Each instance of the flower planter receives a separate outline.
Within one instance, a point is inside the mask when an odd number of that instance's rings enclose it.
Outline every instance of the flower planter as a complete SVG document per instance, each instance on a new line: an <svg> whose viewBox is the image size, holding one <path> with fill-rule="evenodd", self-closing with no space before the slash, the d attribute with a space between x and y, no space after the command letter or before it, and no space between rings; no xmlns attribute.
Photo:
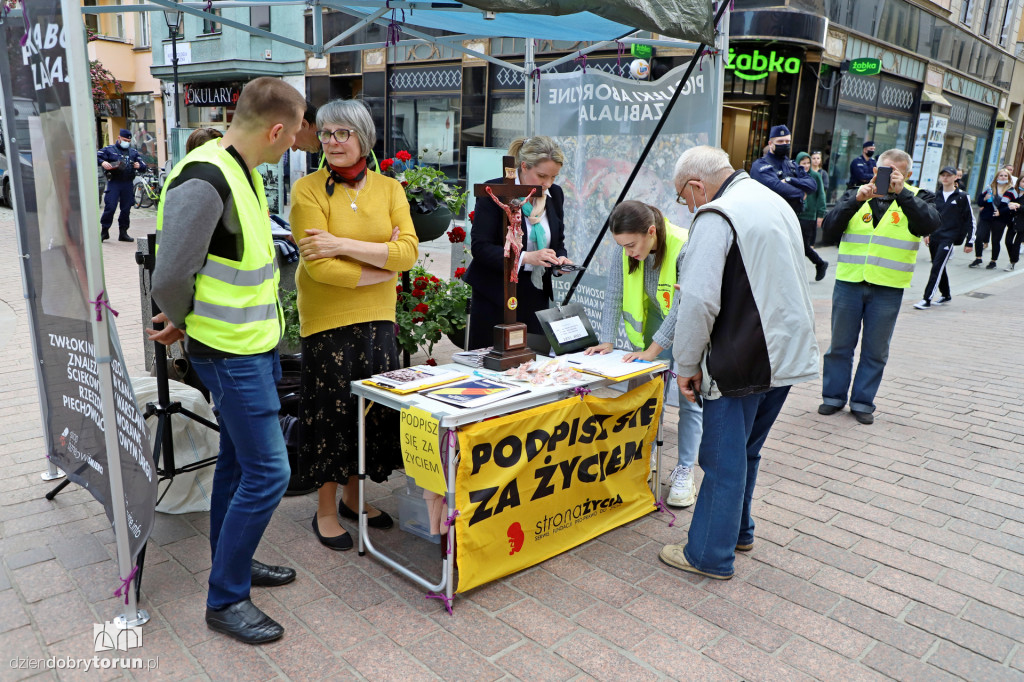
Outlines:
<svg viewBox="0 0 1024 682"><path fill-rule="evenodd" d="M461 350L465 348L466 340L466 328L464 327L450 334L446 334L448 339Z"/></svg>
<svg viewBox="0 0 1024 682"><path fill-rule="evenodd" d="M453 218L451 211L445 206L438 206L433 212L425 214L418 213L411 205L411 217L418 238L421 243L431 241L440 237L448 230Z"/></svg>

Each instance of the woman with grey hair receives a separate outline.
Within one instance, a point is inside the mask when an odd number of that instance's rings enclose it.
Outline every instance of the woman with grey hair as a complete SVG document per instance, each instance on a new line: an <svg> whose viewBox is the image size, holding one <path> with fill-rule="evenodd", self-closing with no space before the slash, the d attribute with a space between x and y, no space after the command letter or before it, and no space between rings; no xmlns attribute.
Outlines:
<svg viewBox="0 0 1024 682"><path fill-rule="evenodd" d="M544 188L544 195L532 197L523 207L522 224L526 241L517 266L519 273L516 314L517 321L525 323L529 334L543 335L536 311L548 308L553 295L551 282L552 267L571 264L564 245L564 192L554 181L564 163L564 154L549 136L534 136L527 138L518 138L511 143L508 154L516 159L516 184L538 185ZM493 327L504 322L504 247L503 210L489 197L477 200L472 227L471 248L473 259L464 279L472 288L469 348L479 348L493 345ZM503 178L490 179L487 184L501 184Z"/></svg>
<svg viewBox="0 0 1024 682"><path fill-rule="evenodd" d="M295 276L302 348L299 469L312 477L318 487L318 508L311 524L319 541L332 550L351 549L352 537L341 527L338 516L357 521L358 485L357 473L358 431L357 399L350 392L351 382L400 367L395 334L396 274L412 267L418 256L418 246L405 193L398 181L368 170L366 162L377 136L367 107L355 100L333 100L318 110L317 135L326 156L326 166L294 183L290 221L302 257ZM398 412L376 407L367 414L366 429L375 436L366 442L366 472L373 481L384 482L394 469L401 467ZM389 528L394 524L388 513L368 507L368 524L375 528Z"/></svg>

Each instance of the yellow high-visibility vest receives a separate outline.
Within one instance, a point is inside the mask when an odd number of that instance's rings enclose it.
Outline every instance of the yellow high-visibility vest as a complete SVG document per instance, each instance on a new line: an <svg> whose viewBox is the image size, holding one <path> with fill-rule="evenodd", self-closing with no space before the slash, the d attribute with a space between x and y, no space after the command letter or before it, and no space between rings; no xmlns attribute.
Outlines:
<svg viewBox="0 0 1024 682"><path fill-rule="evenodd" d="M877 226L873 226L873 216L869 202L865 202L851 220L841 239L838 251L836 278L841 281L856 282L864 281L873 284L898 288L906 288L910 286L921 238L909 233L907 217L894 200ZM905 185L916 196L920 188Z"/></svg>
<svg viewBox="0 0 1024 682"><path fill-rule="evenodd" d="M623 249L623 295L622 310L627 336L634 347L645 348L644 330L646 325L647 307L645 302L644 279L644 261L640 261L638 266L634 272L629 272L629 256ZM677 282L676 262L680 251L688 238L688 230L674 225L665 220L666 251L660 269L657 296L657 303L664 317L671 308L675 293L674 287Z"/></svg>

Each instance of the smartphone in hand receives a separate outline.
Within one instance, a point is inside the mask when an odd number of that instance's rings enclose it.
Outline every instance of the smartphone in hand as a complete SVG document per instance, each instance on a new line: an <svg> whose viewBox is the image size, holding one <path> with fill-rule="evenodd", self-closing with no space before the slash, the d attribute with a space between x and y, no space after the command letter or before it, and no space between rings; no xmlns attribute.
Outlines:
<svg viewBox="0 0 1024 682"><path fill-rule="evenodd" d="M875 179L876 193L879 195L885 195L890 193L890 189L892 168L887 166L878 166Z"/></svg>

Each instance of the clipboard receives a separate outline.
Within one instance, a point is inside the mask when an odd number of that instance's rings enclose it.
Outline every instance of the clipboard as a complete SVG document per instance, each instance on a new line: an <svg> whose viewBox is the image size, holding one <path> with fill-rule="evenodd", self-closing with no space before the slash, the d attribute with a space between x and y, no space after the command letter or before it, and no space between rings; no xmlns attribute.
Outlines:
<svg viewBox="0 0 1024 682"><path fill-rule="evenodd" d="M598 344L598 338L581 303L572 303L539 311L535 313L545 335L556 355L579 351Z"/></svg>

